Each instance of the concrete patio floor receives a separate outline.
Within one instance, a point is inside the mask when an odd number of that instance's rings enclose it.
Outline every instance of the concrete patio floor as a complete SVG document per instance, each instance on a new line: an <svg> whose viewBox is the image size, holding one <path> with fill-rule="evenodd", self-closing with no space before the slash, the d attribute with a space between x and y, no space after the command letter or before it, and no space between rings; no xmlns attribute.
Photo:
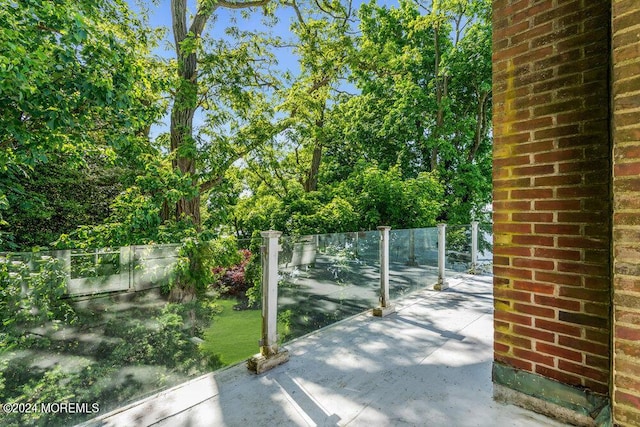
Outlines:
<svg viewBox="0 0 640 427"><path fill-rule="evenodd" d="M89 426L299 426L558 426L566 425L527 410L493 401L491 377L493 325L492 280L489 276L458 275L449 279L450 288L442 292L422 290L395 302L397 313L384 318L375 318L368 311L288 343L290 361L262 375L251 374L243 363L201 377L83 424Z"/></svg>

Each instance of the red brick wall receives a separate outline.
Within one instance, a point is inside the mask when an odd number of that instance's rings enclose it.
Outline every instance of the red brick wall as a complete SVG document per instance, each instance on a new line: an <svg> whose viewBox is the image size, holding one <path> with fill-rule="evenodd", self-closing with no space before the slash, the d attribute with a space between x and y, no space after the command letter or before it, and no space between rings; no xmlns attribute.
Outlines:
<svg viewBox="0 0 640 427"><path fill-rule="evenodd" d="M613 409L614 421L622 425L640 425L640 0L613 0L612 38L613 60L612 86L613 108L613 171L614 213L613 217L614 329L614 374Z"/></svg>
<svg viewBox="0 0 640 427"><path fill-rule="evenodd" d="M610 6L608 1L580 0L494 0L494 78L493 83L494 117L494 231L495 360L526 371L605 394L609 392L610 308L610 261L611 239L610 217L611 149L609 131L609 44ZM619 2L634 5L638 0Z"/></svg>

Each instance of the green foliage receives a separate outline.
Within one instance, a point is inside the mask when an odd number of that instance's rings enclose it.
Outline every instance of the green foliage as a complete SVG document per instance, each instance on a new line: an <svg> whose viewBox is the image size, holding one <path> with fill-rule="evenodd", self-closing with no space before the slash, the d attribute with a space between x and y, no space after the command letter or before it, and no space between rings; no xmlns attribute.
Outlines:
<svg viewBox="0 0 640 427"><path fill-rule="evenodd" d="M435 3L426 7L426 15L414 2L402 1L397 8L380 6L372 2L362 6L359 13L362 34L357 41L357 54L352 57L353 82L362 92L346 98L331 112L332 144L327 147L326 158L330 164L326 169L324 179L328 181L343 181L363 158L370 163L375 161L384 171L398 164L403 177L413 178L422 172L436 172L444 187L443 208L437 219L466 224L474 217L478 219L491 196L491 141L489 132L491 111L491 31L489 15L490 6L486 0L452 0Z"/></svg>
<svg viewBox="0 0 640 427"><path fill-rule="evenodd" d="M331 212L329 206L323 203L318 193L306 193L300 191L290 194L283 200L271 195L259 196L241 199L236 208L234 214L235 219L234 224L237 233L244 236L251 235L252 232L272 229L282 231L286 234L311 234L321 232L327 227L321 222L323 218L332 219L336 217ZM339 218L336 222L341 222ZM345 220L349 220L348 216Z"/></svg>
<svg viewBox="0 0 640 427"><path fill-rule="evenodd" d="M35 254L8 254L0 257L0 317L3 323L3 327L0 331L0 350L4 351L22 343L29 338L28 328L51 322L55 324L72 324L76 318L75 313L68 301L62 298L66 292L66 275L62 265L57 259L47 255Z"/></svg>
<svg viewBox="0 0 640 427"><path fill-rule="evenodd" d="M261 265L262 252L261 248L262 244L262 239L257 229L253 234L251 238L249 249L251 253L251 257L245 268L245 280L253 285L245 292L248 307L259 307L261 303L262 291L261 287L262 281L262 263Z"/></svg>
<svg viewBox="0 0 640 427"><path fill-rule="evenodd" d="M121 175L127 175L124 169L107 165L106 161L87 158L85 167L71 169L62 158L52 155L49 162L35 167L33 174L17 176L9 188L7 209L5 215L8 228L13 234L13 239L0 244L0 249L9 250L24 250L36 247L48 246L62 234L72 232L80 224L94 224L103 221L109 214L109 205L122 189Z"/></svg>
<svg viewBox="0 0 640 427"><path fill-rule="evenodd" d="M2 351L3 360L0 364L0 388L0 400L4 403L25 403L29 404L73 401L99 403L101 411L107 411L123 405L148 393L193 376L221 367L219 360L214 357L205 358L196 343L191 341L192 336L202 336L212 317L221 311L209 298L184 304L166 304L161 308L133 310L129 309L118 313L117 317L110 317L115 313L86 313L81 309L77 309L79 318L75 328L95 328L92 322L99 322L98 330L104 340L96 346L78 348L79 341L62 342L42 336L31 342L24 341L12 352ZM76 424L86 418L86 414L24 413L15 412L2 417L3 425L12 426L37 425L47 426ZM45 369L36 365L29 353L48 352L53 359L64 361L66 356L74 358L75 364L56 364ZM153 368L155 378L130 374L138 369Z"/></svg>
<svg viewBox="0 0 640 427"><path fill-rule="evenodd" d="M182 302L197 297L202 298L216 279L216 272L218 267L229 267L240 262L241 258L235 238L231 236L212 240L203 240L204 235L199 238L190 237L183 240L180 250L175 272L169 285L172 300Z"/></svg>
<svg viewBox="0 0 640 427"><path fill-rule="evenodd" d="M0 247L7 247L11 248L15 247L13 241L15 237L13 233L9 231L5 231L4 228L10 224L3 218L6 216L6 212L9 207L9 203L7 198L5 194L0 193Z"/></svg>
<svg viewBox="0 0 640 427"><path fill-rule="evenodd" d="M284 200L280 208L271 215L271 229L282 230L285 234L294 235L302 235L322 233L331 230L338 232L352 230L357 226L357 215L350 203L338 195L334 197L318 192L306 193L300 192L291 192Z"/></svg>
<svg viewBox="0 0 640 427"><path fill-rule="evenodd" d="M46 161L51 152L64 153L69 161L81 161L82 156L95 148L94 138L99 137L112 146L128 145L136 132L156 118L158 113L154 104L154 83L148 73L149 63L144 53L149 51L149 37L139 31L145 27L121 0L80 1L71 0L18 2L3 0L0 10L0 42L6 49L0 59L0 104L4 106L0 114L0 141L3 147L0 157L0 172L10 167L32 166Z"/></svg>
<svg viewBox="0 0 640 427"><path fill-rule="evenodd" d="M398 167L392 167L388 170L383 170L374 165L368 165L364 162L359 162L347 179L332 186L323 187L321 191L306 193L302 189L292 190L282 200L270 194L240 199L236 206L234 225L238 234L245 236L257 230L277 229L292 235L320 234L332 232L343 232L374 229L380 225L389 225L395 228L404 228L432 226L440 212L443 189L435 174L421 173L414 178L403 179Z"/></svg>
<svg viewBox="0 0 640 427"><path fill-rule="evenodd" d="M188 339L192 336L201 336L209 321L218 310L212 301L206 300L179 304L168 303L155 318L151 329L147 319L132 319L126 322L126 328L122 324L122 319L111 321L105 327L105 336L120 338L118 344L109 349L103 349L109 354L108 358L117 361L124 366L137 365L160 365L193 375L207 367L196 356L198 346Z"/></svg>
<svg viewBox="0 0 640 427"><path fill-rule="evenodd" d="M52 369L47 371L38 379L32 379L21 387L22 394L11 403L38 404L47 404L53 402L61 402L72 401L76 396L75 391L67 386L62 387L62 384L69 382L70 378L58 365ZM43 412L37 411L30 413L20 413L16 411L7 415L4 421L7 425L13 426L34 425L54 425L55 416Z"/></svg>
<svg viewBox="0 0 640 427"><path fill-rule="evenodd" d="M360 162L351 176L340 185L340 190L345 193L360 216L358 222L362 229L374 229L380 225L387 225L396 228L411 228L433 226L441 207L442 188L435 175L427 173L420 173L416 178L402 179L398 166L384 171L375 166L369 166Z"/></svg>
<svg viewBox="0 0 640 427"><path fill-rule="evenodd" d="M101 221L106 215L86 206L86 197L94 197L97 207L108 202L118 190L119 182L113 182L113 188L99 189L91 180L106 173L91 171L85 175L80 169L101 164L101 169L118 155L134 158L145 149L148 127L162 115L159 93L163 83L159 66L148 56L157 34L147 28L122 0L72 0L17 1L1 0L0 5L0 44L4 49L0 61L0 198L10 204L4 219L10 224L0 224L0 231L5 237L0 244L2 248L14 250L49 244L60 232L70 232L68 221L79 221L74 225ZM79 185L74 191L66 191L76 177ZM66 193L64 201L57 198ZM42 229L34 230L40 223Z"/></svg>
<svg viewBox="0 0 640 427"><path fill-rule="evenodd" d="M437 220L452 223L468 223L473 219L486 219L486 207L491 197L491 47L490 3L485 0L447 0L421 8L413 2L401 1L398 7L379 6L374 2L362 5L358 13L360 37L351 37L338 18L344 11L338 7L332 19L302 7L292 28L301 71L286 90L276 91L272 97L282 114L291 113L277 123L285 127L279 137L253 151L244 169L234 169L225 178L225 191L210 200L211 213L239 236L249 236L253 230L278 229L289 235L371 229L383 223L399 228L430 226ZM345 75L357 90L353 95L338 89L337 82Z"/></svg>
<svg viewBox="0 0 640 427"><path fill-rule="evenodd" d="M147 160L143 172L135 178L134 184L117 195L110 206L110 214L102 224L81 226L68 234L63 234L55 243L56 248L89 248L126 246L134 244L173 243L181 240L186 236L196 236L196 230L190 219L184 217L181 221L163 219L163 210L166 205L174 204L183 196L193 195L193 188L190 182L190 178L173 171L168 161L151 155L142 157Z"/></svg>
<svg viewBox="0 0 640 427"><path fill-rule="evenodd" d="M54 243L57 248L107 247L203 239L200 232L233 233L241 239L258 230L277 229L291 235L373 229L382 223L397 228L429 226L438 220L459 224L482 218L491 193L491 45L490 2L486 0L443 0L422 6L403 0L396 7L362 4L355 21L349 6L339 2L270 4L262 30L244 30L234 17L225 24L214 20L217 4L199 9L176 44L177 60L161 61L149 55L160 33L153 31L120 0L38 1L5 1L0 11L0 40L8 51L0 60L0 114L0 249L16 249ZM182 288L198 293L194 277L210 282L200 263L195 246L192 253L195 264L182 263ZM149 128L168 108L160 93L173 97L171 132L149 142ZM295 8L290 35L274 34L274 9L281 6ZM278 67L276 49L286 48L298 59L299 71L294 76ZM192 126L196 109L202 112L202 126ZM186 19L188 14L174 1L172 10Z"/></svg>

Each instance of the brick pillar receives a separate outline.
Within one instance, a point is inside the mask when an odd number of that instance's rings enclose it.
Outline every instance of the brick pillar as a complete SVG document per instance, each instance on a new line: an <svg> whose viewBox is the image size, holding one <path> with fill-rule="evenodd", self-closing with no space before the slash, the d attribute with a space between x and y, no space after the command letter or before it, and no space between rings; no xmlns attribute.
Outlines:
<svg viewBox="0 0 640 427"><path fill-rule="evenodd" d="M613 0L612 19L613 72L612 77L613 121L613 224L613 259L614 315L613 414L615 422L621 425L640 425L640 0Z"/></svg>
<svg viewBox="0 0 640 427"><path fill-rule="evenodd" d="M555 393L561 398L564 387L607 395L609 391L610 359L610 257L611 241L610 214L611 148L609 132L609 47L610 3L604 0L494 0L493 36L494 162L494 209L495 383L543 400ZM547 380L547 391L532 392L522 385ZM585 407L586 412L602 409ZM557 392L549 392L556 384Z"/></svg>

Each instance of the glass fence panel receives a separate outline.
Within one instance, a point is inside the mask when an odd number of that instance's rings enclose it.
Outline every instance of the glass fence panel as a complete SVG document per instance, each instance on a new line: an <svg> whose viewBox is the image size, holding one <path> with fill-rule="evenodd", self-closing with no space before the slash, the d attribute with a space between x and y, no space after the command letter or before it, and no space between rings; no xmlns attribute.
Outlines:
<svg viewBox="0 0 640 427"><path fill-rule="evenodd" d="M204 332L203 341L200 346L206 356L218 361L222 365L226 366L244 361L253 355L259 352L259 343L261 332L262 275L261 260L261 247L264 241L260 236L252 238L236 240L240 262L230 267L218 267L215 272L215 301L216 313L211 322Z"/></svg>
<svg viewBox="0 0 640 427"><path fill-rule="evenodd" d="M0 254L0 312L3 322L0 335L0 403L45 403L65 401L89 403L91 411L78 413L18 414L1 414L0 425L71 425L107 412L215 369L244 360L258 352L261 327L261 238L237 241L238 264L215 268L213 281L200 298L182 297L178 299L164 287L173 277L181 245L139 246L88 251L72 250L32 253ZM280 238L278 322L281 341L287 341L378 305L380 232L376 231ZM389 246L390 268L390 295L393 300L412 291L433 285L437 279L437 227L411 230L391 230ZM451 227L448 233L448 266L455 268L459 255L469 252L468 227ZM480 225L479 262L491 265L491 225Z"/></svg>
<svg viewBox="0 0 640 427"><path fill-rule="evenodd" d="M448 225L446 228L446 240L445 263L445 269L457 272L465 272L469 270L471 266L471 234L472 230L470 225Z"/></svg>
<svg viewBox="0 0 640 427"><path fill-rule="evenodd" d="M492 270L493 256L493 225L490 223L479 223L478 250L478 262L480 270L485 273L491 274Z"/></svg>
<svg viewBox="0 0 640 427"><path fill-rule="evenodd" d="M167 286L174 277L174 272L178 261L180 246L179 244L167 244L163 245L143 246L132 246L130 254L122 253L122 263L128 266L130 271L129 282L129 288L138 291L158 287Z"/></svg>
<svg viewBox="0 0 640 427"><path fill-rule="evenodd" d="M405 230L401 229L395 230L390 230L390 245L389 249L390 263L396 263L410 265L425 265L437 267L437 228L431 228L413 229Z"/></svg>
<svg viewBox="0 0 640 427"><path fill-rule="evenodd" d="M390 259L389 263L390 275L390 296L392 300L397 299L406 294L433 284L437 282L437 250L438 232L436 227L429 228L402 230L390 230Z"/></svg>
<svg viewBox="0 0 640 427"><path fill-rule="evenodd" d="M378 300L379 266L379 245L380 239L378 230L366 232L329 234L298 237L285 237L281 239L282 250L279 260L279 273L280 277L278 293L279 334L282 341L288 341L375 306Z"/></svg>
<svg viewBox="0 0 640 427"><path fill-rule="evenodd" d="M107 276L120 273L120 253L119 249L114 250L104 249L96 249L89 251L83 251L73 250L70 255L71 257L71 278L74 279L85 277L96 277Z"/></svg>
<svg viewBox="0 0 640 427"><path fill-rule="evenodd" d="M248 320L245 312L234 310L238 301L203 297L175 300L160 285L166 281L176 260L179 245L127 247L111 251L62 251L0 255L0 314L3 320L0 337L0 402L32 405L71 402L86 404L76 412L18 413L0 414L0 424L4 426L42 425L51 426L74 425L228 364L239 361L257 352L260 329L260 310L251 310L252 317ZM86 286L98 284L123 275L127 276L127 288L120 291L69 295L79 281L84 280ZM128 280L131 272L134 285L129 289ZM240 352L240 356L229 356L229 350ZM217 332L221 329L234 335L230 337ZM78 268L72 277L73 262ZM233 317L236 313L243 315L238 319ZM242 338L250 334L243 344Z"/></svg>
<svg viewBox="0 0 640 427"><path fill-rule="evenodd" d="M258 237L254 238L249 238L237 239L237 244L239 249L249 250L260 246L262 242L262 238Z"/></svg>

